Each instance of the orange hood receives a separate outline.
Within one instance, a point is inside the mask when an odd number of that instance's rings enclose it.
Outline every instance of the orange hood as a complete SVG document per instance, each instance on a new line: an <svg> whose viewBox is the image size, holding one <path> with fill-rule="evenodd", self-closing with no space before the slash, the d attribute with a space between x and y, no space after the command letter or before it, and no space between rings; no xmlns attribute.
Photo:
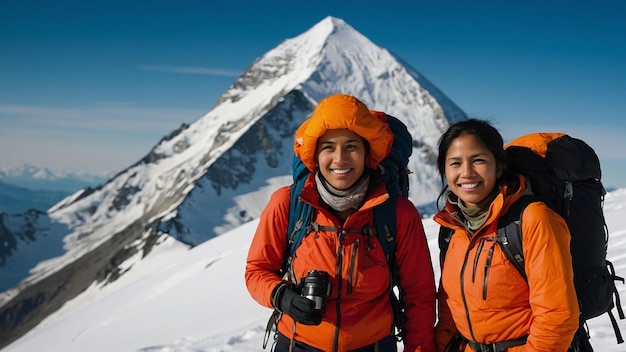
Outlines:
<svg viewBox="0 0 626 352"><path fill-rule="evenodd" d="M305 120L296 132L294 142L294 152L303 162L309 170L313 171L317 165L316 152L317 141L328 129L348 129L367 140L370 148L367 166L373 169L388 155L393 141L393 135L387 123L369 111L366 105L353 96L341 94L336 94L322 100L318 105L309 119Z"/></svg>

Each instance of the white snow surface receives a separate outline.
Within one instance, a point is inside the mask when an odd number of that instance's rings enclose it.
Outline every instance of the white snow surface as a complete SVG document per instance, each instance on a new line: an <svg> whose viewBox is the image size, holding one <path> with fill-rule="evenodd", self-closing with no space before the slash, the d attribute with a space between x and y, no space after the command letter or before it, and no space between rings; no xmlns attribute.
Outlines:
<svg viewBox="0 0 626 352"><path fill-rule="evenodd" d="M251 299L245 286L243 278L247 251L258 221L254 220L191 249L171 239L154 248L156 252L143 259L137 258L124 264L134 267L114 283L101 287L95 285L76 298L70 301L23 337L5 348L3 352L57 351L61 352L108 351L193 352L238 351L261 351L266 324L271 312ZM624 214L626 206L626 189L618 189L606 195L604 210L610 233L608 259L612 261L618 275L626 276L626 218ZM603 315L588 321L592 343L596 351L609 352L626 351L626 344L618 345L608 315ZM438 226L429 217L423 219L433 259L438 257L437 236ZM616 283L622 299L626 299L626 286ZM626 320L617 320L621 331L626 335ZM438 277L440 269L436 266L435 271Z"/></svg>

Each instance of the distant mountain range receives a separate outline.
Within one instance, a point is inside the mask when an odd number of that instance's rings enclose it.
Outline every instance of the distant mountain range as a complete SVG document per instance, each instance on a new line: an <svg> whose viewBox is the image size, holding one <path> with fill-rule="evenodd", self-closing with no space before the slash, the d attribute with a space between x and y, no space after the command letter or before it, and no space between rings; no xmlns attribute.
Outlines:
<svg viewBox="0 0 626 352"><path fill-rule="evenodd" d="M107 175L98 175L85 172L55 172L46 168L42 168L32 165L26 164L19 167L0 167L0 182L32 190L62 191L68 193L73 193L83 188L96 186L106 181L113 174Z"/></svg>
<svg viewBox="0 0 626 352"><path fill-rule="evenodd" d="M95 187L107 181L107 176L90 174L82 172L78 173L65 172L61 173L54 172L48 169L26 164L20 167L6 167L0 168L0 212L11 214L23 213L31 209L46 211L66 197L82 189L89 187Z"/></svg>

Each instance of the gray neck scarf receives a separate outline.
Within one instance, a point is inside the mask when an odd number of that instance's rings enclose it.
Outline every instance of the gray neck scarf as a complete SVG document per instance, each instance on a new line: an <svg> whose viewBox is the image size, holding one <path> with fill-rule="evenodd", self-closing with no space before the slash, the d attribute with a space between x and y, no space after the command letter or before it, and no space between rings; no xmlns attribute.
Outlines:
<svg viewBox="0 0 626 352"><path fill-rule="evenodd" d="M479 228L486 222L489 208L483 210L477 207L470 207L466 206L462 200L455 197L456 201L450 201L459 207L468 227L471 231L475 231ZM495 199L498 193L499 187L496 187L492 193L487 197L490 203Z"/></svg>
<svg viewBox="0 0 626 352"><path fill-rule="evenodd" d="M363 176L351 187L345 190L340 190L335 188L328 183L318 171L315 174L316 188L322 200L332 208L337 211L344 211L351 208L358 209L360 206L364 198L369 185L370 178L369 173L365 172Z"/></svg>
<svg viewBox="0 0 626 352"><path fill-rule="evenodd" d="M467 207L459 198L458 205L468 224L468 228L473 231L477 230L481 226L483 225L486 220L488 212L487 210L482 210L477 207Z"/></svg>

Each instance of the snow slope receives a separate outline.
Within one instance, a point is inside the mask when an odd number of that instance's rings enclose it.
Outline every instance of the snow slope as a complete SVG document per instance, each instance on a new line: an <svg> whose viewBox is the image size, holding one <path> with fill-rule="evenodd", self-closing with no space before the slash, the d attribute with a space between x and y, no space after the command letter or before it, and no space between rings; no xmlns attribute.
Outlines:
<svg viewBox="0 0 626 352"><path fill-rule="evenodd" d="M266 324L271 312L251 299L244 285L243 275L248 247L258 221L254 220L223 235L210 240L190 250L177 242L170 239L154 250L161 252L140 261L137 257L136 267L114 283L104 287L91 287L86 293L71 301L22 338L5 348L2 352L60 351L64 352L105 351L195 352L204 351L260 351ZM604 208L610 235L608 256L615 266L618 275L626 276L626 218L624 212L626 205L626 189L619 189L607 195ZM614 352L626 350L626 344L617 345L608 315L603 315L588 322L595 351ZM430 217L424 220L433 259L437 257L437 227ZM626 300L626 286L618 284L621 297ZM626 334L626 320L618 320L621 331Z"/></svg>

